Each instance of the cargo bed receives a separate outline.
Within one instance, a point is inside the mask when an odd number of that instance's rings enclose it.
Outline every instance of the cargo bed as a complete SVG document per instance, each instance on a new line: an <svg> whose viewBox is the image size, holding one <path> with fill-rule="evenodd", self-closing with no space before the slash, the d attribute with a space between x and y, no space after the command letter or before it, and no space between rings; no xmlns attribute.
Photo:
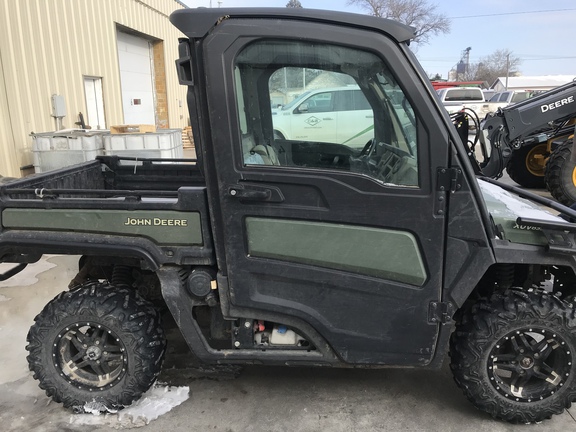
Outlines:
<svg viewBox="0 0 576 432"><path fill-rule="evenodd" d="M175 160L123 158L116 156L102 156L93 161L12 181L0 187L0 209L2 216L0 231L0 262L33 262L45 253L61 253L87 255L126 254L139 256L143 262L143 268L157 268L164 264L181 264L186 263L209 264L214 260L208 219L206 190L203 178L194 160L186 159Z"/></svg>

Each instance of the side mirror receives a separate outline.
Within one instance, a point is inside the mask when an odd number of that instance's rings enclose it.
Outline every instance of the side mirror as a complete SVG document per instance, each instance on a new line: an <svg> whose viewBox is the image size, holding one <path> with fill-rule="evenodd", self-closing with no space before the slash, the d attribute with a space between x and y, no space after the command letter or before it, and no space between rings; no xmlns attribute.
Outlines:
<svg viewBox="0 0 576 432"><path fill-rule="evenodd" d="M303 103L297 107L297 113L303 113L308 112L309 108L308 104L307 103Z"/></svg>

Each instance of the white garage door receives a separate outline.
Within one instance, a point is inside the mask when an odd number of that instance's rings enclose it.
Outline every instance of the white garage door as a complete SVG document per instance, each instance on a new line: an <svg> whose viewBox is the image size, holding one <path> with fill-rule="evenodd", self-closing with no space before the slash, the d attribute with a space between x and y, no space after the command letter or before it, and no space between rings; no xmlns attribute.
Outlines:
<svg viewBox="0 0 576 432"><path fill-rule="evenodd" d="M153 80L151 62L151 51L150 42L146 39L118 31L117 37L123 106L125 124L155 124L154 94L153 89Z"/></svg>

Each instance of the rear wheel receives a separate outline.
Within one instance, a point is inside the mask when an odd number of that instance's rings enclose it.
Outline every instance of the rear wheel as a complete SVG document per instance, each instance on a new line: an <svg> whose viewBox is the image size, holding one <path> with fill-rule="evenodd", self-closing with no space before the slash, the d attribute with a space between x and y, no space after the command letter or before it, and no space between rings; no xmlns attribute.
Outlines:
<svg viewBox="0 0 576 432"><path fill-rule="evenodd" d="M570 206L576 202L576 164L571 159L573 143L573 139L569 139L554 150L547 163L545 177L546 186L553 197L561 203Z"/></svg>
<svg viewBox="0 0 576 432"><path fill-rule="evenodd" d="M39 380L39 385L53 400L82 413L85 409L103 411L120 409L138 399L153 383L160 371L166 344L158 313L149 303L130 290L112 286L106 283L90 282L71 291L63 292L50 302L37 317L28 334L28 362L35 379Z"/></svg>
<svg viewBox="0 0 576 432"><path fill-rule="evenodd" d="M545 187L545 183L544 179L546 159L548 156L546 143L524 146L514 151L512 156L507 165L506 169L511 179L522 186L530 188L541 188Z"/></svg>
<svg viewBox="0 0 576 432"><path fill-rule="evenodd" d="M574 307L547 293L524 292L511 290L505 294L495 294L492 299L479 302L462 315L451 340L451 367L456 382L468 398L478 408L489 413L494 417L517 423L537 422L563 412L576 398L576 334L572 331L576 325L575 311Z"/></svg>

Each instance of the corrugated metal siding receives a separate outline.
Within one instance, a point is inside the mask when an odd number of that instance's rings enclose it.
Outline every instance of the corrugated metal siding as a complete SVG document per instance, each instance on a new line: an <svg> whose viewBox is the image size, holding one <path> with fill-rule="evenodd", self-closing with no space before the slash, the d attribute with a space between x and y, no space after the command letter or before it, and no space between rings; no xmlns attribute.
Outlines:
<svg viewBox="0 0 576 432"><path fill-rule="evenodd" d="M31 163L31 143L30 132L43 132L55 130L56 126L55 119L51 117L51 94L59 94L65 97L67 114L62 124L66 128L74 127L79 112L86 114L86 107L83 83L83 76L102 77L106 120L108 125L123 124L123 119L116 39L118 25L129 28L152 38L163 40L165 49L169 123L172 128L186 127L188 116L185 103L185 88L179 85L173 64L177 56L177 39L183 35L169 23L168 17L171 12L183 6L174 0L28 0L24 1L0 0L0 55L3 61L4 77L0 76L0 87L5 84L7 107L2 106L2 91L0 88L0 110L2 131L0 131L0 175L19 175L19 167ZM10 118L16 149L11 151L7 123L6 117ZM8 117L4 111L8 107Z"/></svg>
<svg viewBox="0 0 576 432"><path fill-rule="evenodd" d="M7 176L19 176L19 172L11 165L11 161L17 160L17 154L12 133L12 129L10 119L10 113L8 109L8 104L6 92L6 87L4 84L4 80L3 67L1 53L0 54L0 175Z"/></svg>

